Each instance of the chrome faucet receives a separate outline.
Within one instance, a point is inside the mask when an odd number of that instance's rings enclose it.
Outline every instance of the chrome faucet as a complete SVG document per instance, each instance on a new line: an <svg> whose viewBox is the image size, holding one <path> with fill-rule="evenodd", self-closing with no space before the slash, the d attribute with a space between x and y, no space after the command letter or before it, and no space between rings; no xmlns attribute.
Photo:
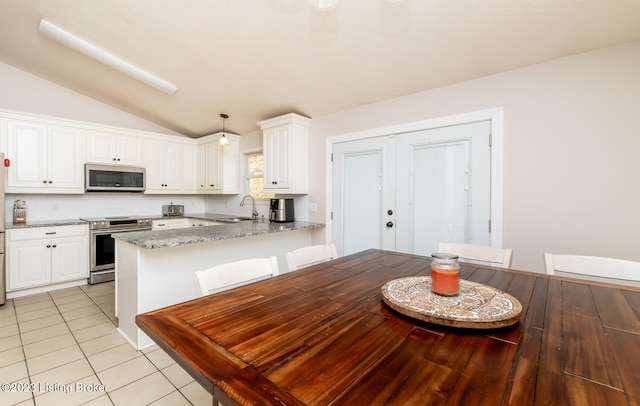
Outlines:
<svg viewBox="0 0 640 406"><path fill-rule="evenodd" d="M252 202L252 219L254 220L258 220L259 215L255 208L255 199L250 195L245 195L242 199L240 203L240 206L244 206L246 198L251 198Z"/></svg>

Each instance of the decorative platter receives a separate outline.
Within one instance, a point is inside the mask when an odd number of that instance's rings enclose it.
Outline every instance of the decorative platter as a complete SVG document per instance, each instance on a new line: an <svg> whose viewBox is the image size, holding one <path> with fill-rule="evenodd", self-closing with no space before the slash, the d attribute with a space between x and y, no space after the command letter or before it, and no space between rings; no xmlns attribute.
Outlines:
<svg viewBox="0 0 640 406"><path fill-rule="evenodd" d="M390 281L381 288L383 300L389 307L402 314L413 318L439 325L462 328L477 329L491 329L509 326L518 322L522 311L522 306L516 298L495 288L467 280L460 280L460 294L453 296L444 296L431 292L431 276L401 278Z"/></svg>

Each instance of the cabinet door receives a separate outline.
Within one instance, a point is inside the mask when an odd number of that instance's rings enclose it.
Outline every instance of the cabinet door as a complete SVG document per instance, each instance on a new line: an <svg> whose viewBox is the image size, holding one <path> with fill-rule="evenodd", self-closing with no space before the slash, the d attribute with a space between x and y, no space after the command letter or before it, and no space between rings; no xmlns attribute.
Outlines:
<svg viewBox="0 0 640 406"><path fill-rule="evenodd" d="M204 145L205 173L204 179L205 183L205 190L221 190L223 186L222 183L222 148L218 142L212 142Z"/></svg>
<svg viewBox="0 0 640 406"><path fill-rule="evenodd" d="M49 187L75 189L82 190L84 185L83 172L82 136L80 131L72 128L56 127L49 128L48 147L48 183Z"/></svg>
<svg viewBox="0 0 640 406"><path fill-rule="evenodd" d="M118 136L116 140L116 145L118 164L133 166L144 166L144 146L142 138L129 136Z"/></svg>
<svg viewBox="0 0 640 406"><path fill-rule="evenodd" d="M39 239L37 240L32 240L13 242L8 244L7 256L8 276L8 291L32 287L47 284L51 282L51 263L50 258L51 252L50 241Z"/></svg>
<svg viewBox="0 0 640 406"><path fill-rule="evenodd" d="M169 229L171 228L170 223L168 220L155 220L153 221L152 222L152 230L154 231L158 230Z"/></svg>
<svg viewBox="0 0 640 406"><path fill-rule="evenodd" d="M88 237L70 237L68 238L60 238L52 240L51 245L51 282L57 282L87 278L89 274L88 247Z"/></svg>
<svg viewBox="0 0 640 406"><path fill-rule="evenodd" d="M182 145L182 166L183 170L181 180L183 192L193 193L197 191L199 187L198 162L198 148L194 145Z"/></svg>
<svg viewBox="0 0 640 406"><path fill-rule="evenodd" d="M147 148L147 161L146 168L147 192L178 191L182 186L180 180L182 157L181 158L182 148L182 144L157 141L149 141Z"/></svg>
<svg viewBox="0 0 640 406"><path fill-rule="evenodd" d="M190 222L188 218L182 218L180 219L175 219L171 220L171 223L170 228L177 229L190 227Z"/></svg>
<svg viewBox="0 0 640 406"><path fill-rule="evenodd" d="M108 133L94 132L87 132L87 161L92 163L117 164L116 139L116 135Z"/></svg>
<svg viewBox="0 0 640 406"><path fill-rule="evenodd" d="M87 133L87 161L93 163L98 163L133 166L141 166L144 164L143 159L143 146L142 139L114 133L93 131Z"/></svg>
<svg viewBox="0 0 640 406"><path fill-rule="evenodd" d="M41 124L28 122L8 120L7 158L11 158L11 165L7 170L7 188L32 187L41 188L47 186L47 130L46 126Z"/></svg>
<svg viewBox="0 0 640 406"><path fill-rule="evenodd" d="M160 220L154 220L152 223L152 229L153 231L157 230L186 228L190 227L190 222L188 218L177 218L179 219L171 218Z"/></svg>
<svg viewBox="0 0 640 406"><path fill-rule="evenodd" d="M291 139L292 133L290 124L282 126L276 127L264 131L263 135L264 145L264 166L263 189L280 189L290 187L291 167Z"/></svg>
<svg viewBox="0 0 640 406"><path fill-rule="evenodd" d="M182 184L181 180L183 171L182 168L182 145L178 143L163 143L164 145L163 162L162 162L164 170L165 188L169 190L176 191L180 190L182 188Z"/></svg>

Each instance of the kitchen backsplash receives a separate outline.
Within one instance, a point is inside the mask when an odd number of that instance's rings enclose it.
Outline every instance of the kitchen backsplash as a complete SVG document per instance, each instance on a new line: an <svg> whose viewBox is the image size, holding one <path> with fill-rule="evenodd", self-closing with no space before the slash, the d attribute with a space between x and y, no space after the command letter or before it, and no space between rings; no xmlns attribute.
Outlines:
<svg viewBox="0 0 640 406"><path fill-rule="evenodd" d="M251 200L247 199L244 208L239 205L243 195L212 196L158 195L147 195L136 193L88 193L80 195L11 194L5 196L5 222L13 222L13 203L17 200L25 200L27 207L27 221L65 220L92 217L126 216L143 215L162 215L162 206L170 203L184 205L185 214L215 213L251 216ZM295 215L297 220L308 221L309 217L308 202L308 196L296 196L295 201ZM259 214L268 218L269 200L256 201L256 209Z"/></svg>
<svg viewBox="0 0 640 406"><path fill-rule="evenodd" d="M25 200L27 207L27 221L40 221L74 219L88 217L127 216L136 215L162 215L162 205L171 203L185 205L185 213L205 213L205 196L165 195L157 196L129 193L92 193L81 195L43 195L13 194L5 196L5 222L13 222L13 204L15 200Z"/></svg>

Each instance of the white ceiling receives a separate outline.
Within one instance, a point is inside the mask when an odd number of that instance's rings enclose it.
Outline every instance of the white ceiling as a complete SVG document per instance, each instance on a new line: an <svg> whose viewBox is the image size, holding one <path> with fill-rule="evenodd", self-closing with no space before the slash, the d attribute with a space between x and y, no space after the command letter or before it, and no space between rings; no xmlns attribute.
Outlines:
<svg viewBox="0 0 640 406"><path fill-rule="evenodd" d="M257 121L293 111L311 118L358 106L634 40L640 39L640 0L340 0L334 10L320 11L311 7L308 0L0 0L0 57L1 61L185 135L197 137L221 130L220 112L230 115L225 130L242 134L257 130ZM43 18L177 85L178 91L170 96L71 50L40 34L37 27Z"/></svg>

